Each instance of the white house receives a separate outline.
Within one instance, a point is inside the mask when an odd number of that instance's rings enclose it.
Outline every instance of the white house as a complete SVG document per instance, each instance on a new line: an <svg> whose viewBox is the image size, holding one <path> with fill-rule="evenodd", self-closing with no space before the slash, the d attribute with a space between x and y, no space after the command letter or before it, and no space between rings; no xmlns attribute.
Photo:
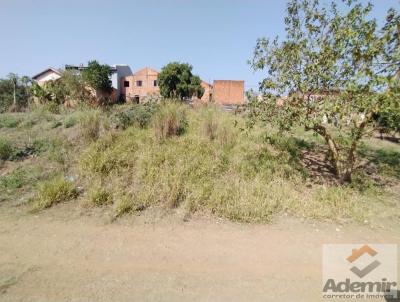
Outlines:
<svg viewBox="0 0 400 302"><path fill-rule="evenodd" d="M32 77L32 79L40 85L52 80L56 80L60 78L61 76L61 72L54 68L50 67L46 69Z"/></svg>

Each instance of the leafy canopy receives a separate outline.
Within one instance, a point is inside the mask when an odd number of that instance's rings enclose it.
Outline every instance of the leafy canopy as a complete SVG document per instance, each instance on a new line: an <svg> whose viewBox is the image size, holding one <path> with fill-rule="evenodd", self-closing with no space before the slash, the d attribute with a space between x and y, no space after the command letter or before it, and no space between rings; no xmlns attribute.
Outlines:
<svg viewBox="0 0 400 302"><path fill-rule="evenodd" d="M53 102L57 104L62 104L67 100L84 101L88 99L90 95L89 91L86 89L84 81L80 75L72 71L67 70L62 72L61 78L53 81L49 81L45 83L41 86L35 83L32 86L32 94L42 103Z"/></svg>
<svg viewBox="0 0 400 302"><path fill-rule="evenodd" d="M369 16L373 8L372 4L356 0L343 1L344 8L339 9L336 1L331 1L329 6L321 5L318 0L292 0L287 3L286 30L286 37L282 42L277 38L271 40L263 38L258 40L254 52L254 57L250 63L255 70L267 70L267 76L260 84L260 89L264 96L264 101L252 101L252 117L276 123L282 130L288 130L295 126L301 125L323 137L329 149L329 158L334 172L343 180L349 181L356 166L356 151L360 141L376 124L373 117L378 114L389 113L393 114L399 111L399 78L393 75L399 71L399 14L393 9L389 10L386 25L379 30L376 20Z"/></svg>
<svg viewBox="0 0 400 302"><path fill-rule="evenodd" d="M112 92L112 86L110 78L111 70L110 66L106 65L99 64L99 62L95 60L88 62L88 67L82 70L82 77L85 83L86 83L93 88L100 91L107 92Z"/></svg>
<svg viewBox="0 0 400 302"><path fill-rule="evenodd" d="M177 98L181 99L190 98L194 96L201 98L204 93L204 89L201 85L201 79L196 75L192 75L192 66L186 63L172 62L163 67L158 77L158 81L160 89L160 93L163 97L168 98Z"/></svg>

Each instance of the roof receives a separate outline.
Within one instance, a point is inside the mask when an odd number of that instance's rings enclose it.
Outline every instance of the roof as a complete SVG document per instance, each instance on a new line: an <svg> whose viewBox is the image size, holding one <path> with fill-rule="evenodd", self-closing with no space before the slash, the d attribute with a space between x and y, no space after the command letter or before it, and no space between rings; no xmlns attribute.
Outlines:
<svg viewBox="0 0 400 302"><path fill-rule="evenodd" d="M133 75L142 74L146 74L153 73L158 74L160 73L156 70L152 68L148 67L145 67L139 70L134 72Z"/></svg>
<svg viewBox="0 0 400 302"><path fill-rule="evenodd" d="M50 67L37 74L32 77L32 79L35 79L44 74L50 71L51 71L61 76L62 75L60 71L54 68Z"/></svg>
<svg viewBox="0 0 400 302"><path fill-rule="evenodd" d="M79 71L83 70L87 68L87 66L82 65L84 64L78 65L71 65L67 64L66 66L65 64L65 69L68 70L79 70ZM111 72L116 72L117 70L117 69L116 65L114 65L110 67ZM127 65L117 65L118 66L129 66Z"/></svg>
<svg viewBox="0 0 400 302"><path fill-rule="evenodd" d="M201 84L208 86L213 86L211 84L203 80L201 80Z"/></svg>
<svg viewBox="0 0 400 302"><path fill-rule="evenodd" d="M244 80L214 80L214 84L216 82L222 83L223 82L233 82L240 83L244 83Z"/></svg>

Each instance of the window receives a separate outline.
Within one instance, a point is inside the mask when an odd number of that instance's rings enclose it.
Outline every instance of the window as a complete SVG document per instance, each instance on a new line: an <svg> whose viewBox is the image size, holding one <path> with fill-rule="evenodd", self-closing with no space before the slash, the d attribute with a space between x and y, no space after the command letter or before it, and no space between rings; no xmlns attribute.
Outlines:
<svg viewBox="0 0 400 302"><path fill-rule="evenodd" d="M157 85L157 80L154 80L153 82L153 86L156 87Z"/></svg>
<svg viewBox="0 0 400 302"><path fill-rule="evenodd" d="M136 81L136 86L141 87L142 85L142 81L140 80L138 81Z"/></svg>
<svg viewBox="0 0 400 302"><path fill-rule="evenodd" d="M129 81L124 81L124 87L129 87Z"/></svg>

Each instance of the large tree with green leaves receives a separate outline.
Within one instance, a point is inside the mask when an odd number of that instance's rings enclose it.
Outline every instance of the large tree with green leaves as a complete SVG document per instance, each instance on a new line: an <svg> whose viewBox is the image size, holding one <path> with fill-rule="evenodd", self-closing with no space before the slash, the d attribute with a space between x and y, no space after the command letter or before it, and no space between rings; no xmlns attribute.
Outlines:
<svg viewBox="0 0 400 302"><path fill-rule="evenodd" d="M67 100L81 101L83 102L87 100L90 96L90 94L86 87L85 83L82 78L79 74L73 71L66 70L62 72L60 79L49 81L45 83L41 86L36 83L33 84L31 89L33 94L41 103L52 102L59 104L63 103Z"/></svg>
<svg viewBox="0 0 400 302"><path fill-rule="evenodd" d="M204 95L204 89L201 85L201 79L197 76L192 74L192 66L186 63L172 62L163 67L160 72L158 76L158 82L160 89L160 93L163 97L168 98L176 98L183 99L190 98L194 96L200 98Z"/></svg>
<svg viewBox="0 0 400 302"><path fill-rule="evenodd" d="M267 70L267 76L260 84L260 89L263 93L264 101L255 100L251 103L253 117L278 124L283 131L299 125L323 137L329 150L329 157L334 173L343 181L351 181L352 172L357 168L356 155L361 139L376 128L374 116L387 112L399 112L399 79L393 75L399 70L398 49L399 38L398 31L399 25L397 12L390 10L386 24L383 28L379 29L376 20L370 17L373 6L363 1L346 0L339 4L334 0L327 6L321 5L318 0L292 0L287 4L286 29L286 38L282 41L277 38L273 40L258 39L251 65L256 70Z"/></svg>
<svg viewBox="0 0 400 302"><path fill-rule="evenodd" d="M112 86L110 78L111 70L110 66L104 64L100 64L98 61L94 60L88 62L88 66L82 70L82 77L85 82L91 87L97 90L110 93L112 90Z"/></svg>

